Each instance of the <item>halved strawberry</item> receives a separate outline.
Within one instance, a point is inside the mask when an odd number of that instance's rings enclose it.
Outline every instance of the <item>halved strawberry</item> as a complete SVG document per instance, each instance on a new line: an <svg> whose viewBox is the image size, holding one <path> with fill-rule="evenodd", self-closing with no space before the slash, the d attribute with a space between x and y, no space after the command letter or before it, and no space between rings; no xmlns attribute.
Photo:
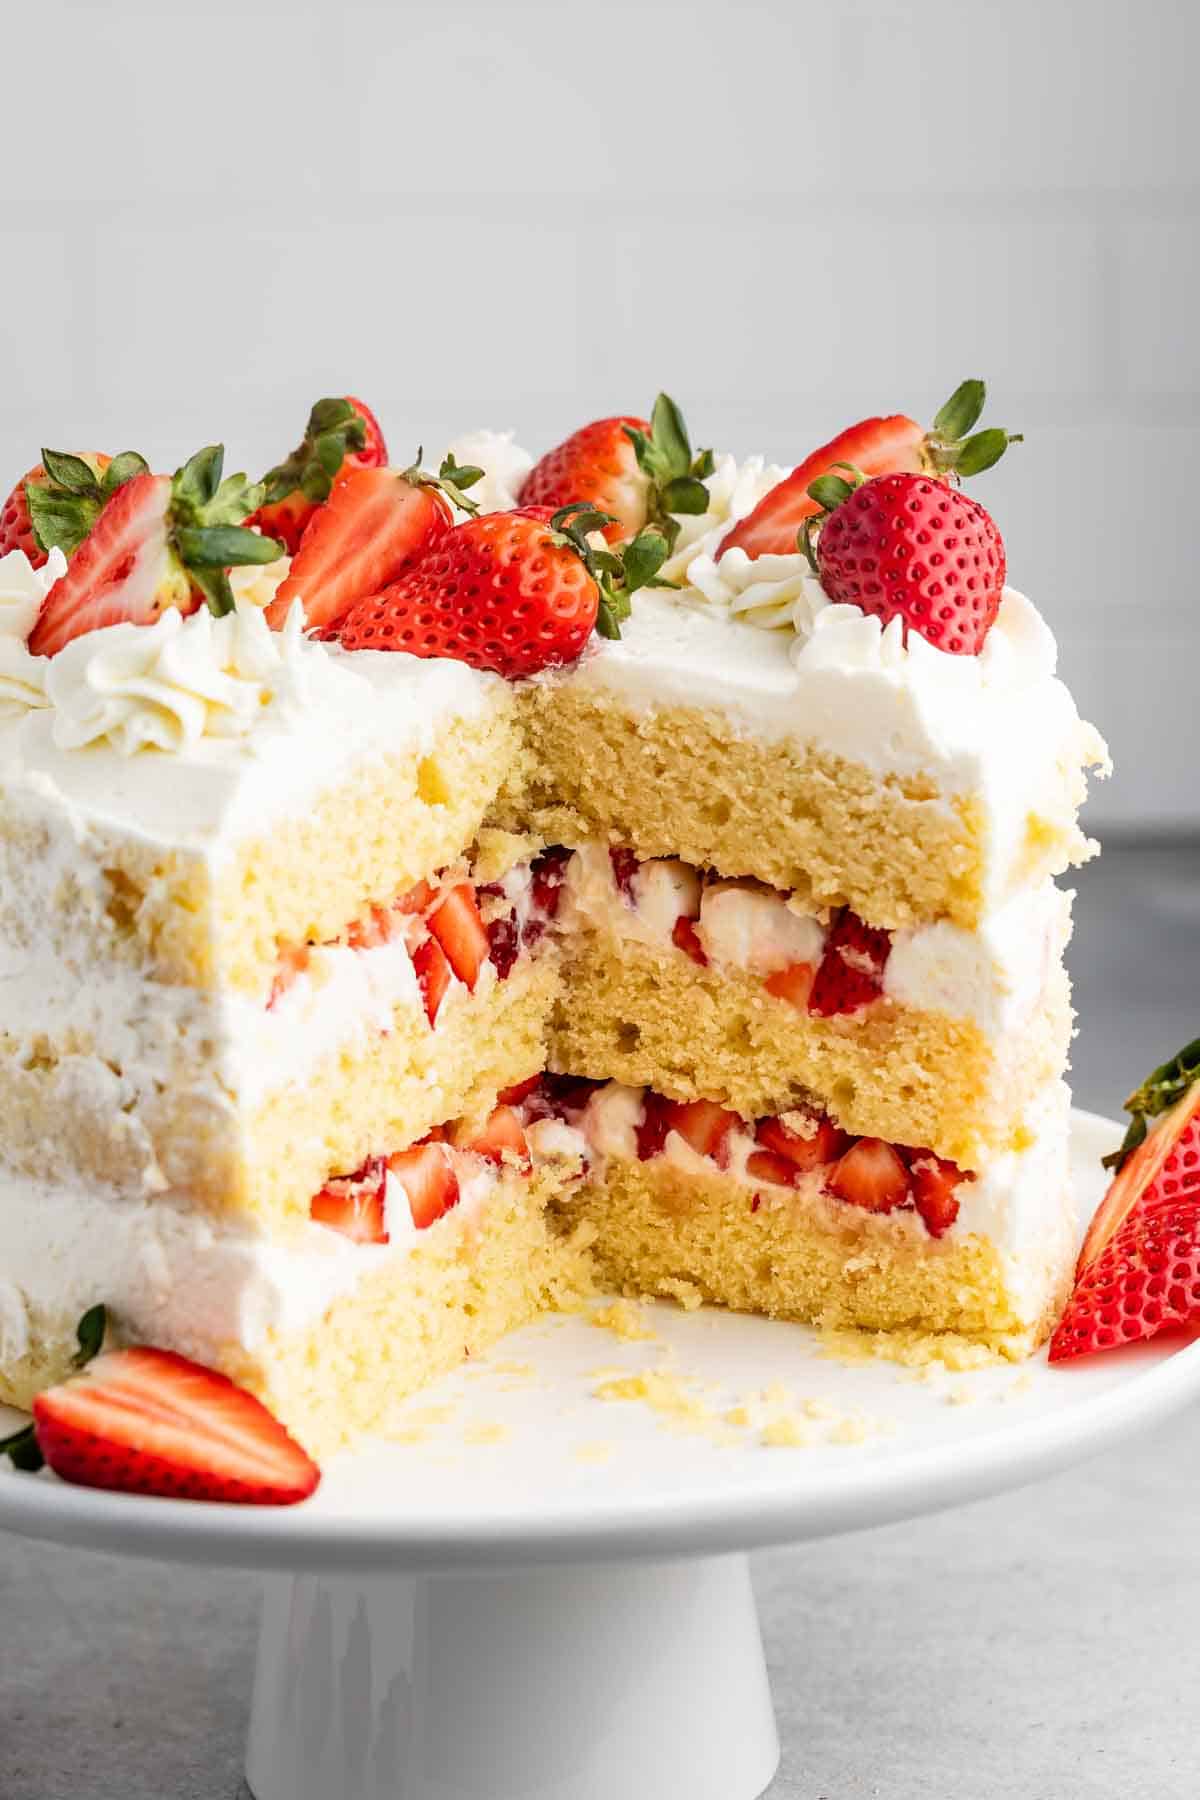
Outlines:
<svg viewBox="0 0 1200 1800"><path fill-rule="evenodd" d="M758 1121L755 1134L757 1141L771 1151L786 1158L801 1172L836 1162L850 1146L851 1138L823 1113L816 1121L812 1135L806 1136L786 1125L780 1117L769 1117Z"/></svg>
<svg viewBox="0 0 1200 1800"><path fill-rule="evenodd" d="M0 557L19 548L34 568L43 567L53 546L70 558L91 529L113 492L135 474L149 472L143 457L129 451L114 459L96 451L79 454L42 450L42 461L20 479L0 509Z"/></svg>
<svg viewBox="0 0 1200 1800"><path fill-rule="evenodd" d="M1125 1104L1134 1117L1121 1150L1105 1161L1117 1174L1085 1237L1077 1265L1075 1289L1049 1346L1051 1362L1149 1337L1170 1326L1193 1326L1200 1322L1200 1038L1152 1074Z"/></svg>
<svg viewBox="0 0 1200 1800"><path fill-rule="evenodd" d="M767 976L764 982L764 989L774 997L784 1000L799 1010L807 1010L816 974L814 965L804 962L790 965Z"/></svg>
<svg viewBox="0 0 1200 1800"><path fill-rule="evenodd" d="M882 992L882 978L891 947L890 933L884 929L870 927L848 907L841 907L831 920L821 963L817 970L808 1002L808 1011L820 1017L854 1012L877 1000Z"/></svg>
<svg viewBox="0 0 1200 1800"><path fill-rule="evenodd" d="M359 601L377 595L411 563L445 534L451 523L451 507L435 486L414 479L415 471L401 473L389 468L355 469L339 478L325 503L317 508L306 526L288 574L265 613L272 628L281 628L295 599L302 599L307 625L331 631Z"/></svg>
<svg viewBox="0 0 1200 1800"><path fill-rule="evenodd" d="M434 936L424 940L413 952L412 959L430 1026L435 1026L439 1011L452 978L450 965L440 944Z"/></svg>
<svg viewBox="0 0 1200 1800"><path fill-rule="evenodd" d="M304 437L292 454L264 477L265 501L246 523L258 526L264 533L281 541L289 554L295 554L305 528L319 505L328 499L336 478L354 469L380 467L387 464L387 449L378 421L364 402L352 396L323 398L311 409Z"/></svg>
<svg viewBox="0 0 1200 1800"><path fill-rule="evenodd" d="M995 428L971 434L983 410L986 393L983 381L965 380L938 413L928 434L916 421L903 415L868 418L849 428L812 453L764 498L721 542L718 558L737 546L750 557L795 552L801 527L821 511L821 503L809 494L811 484L837 471L838 465L850 465L868 477L897 472L925 473L938 476L972 475L992 466L1010 442L1020 442L1020 437Z"/></svg>
<svg viewBox="0 0 1200 1800"><path fill-rule="evenodd" d="M903 1205L910 1196L909 1172L894 1146L878 1138L864 1137L853 1144L832 1169L826 1180L828 1190L845 1201L875 1213L888 1213Z"/></svg>
<svg viewBox="0 0 1200 1800"><path fill-rule="evenodd" d="M953 1225L959 1215L960 1203L956 1189L971 1178L952 1161L938 1157L928 1150L919 1150L908 1158L913 1197L916 1208L932 1236L940 1237Z"/></svg>
<svg viewBox="0 0 1200 1800"><path fill-rule="evenodd" d="M429 929L441 945L454 972L469 989L474 990L482 965L489 955L489 941L471 883L463 881L447 890L428 918Z"/></svg>
<svg viewBox="0 0 1200 1800"><path fill-rule="evenodd" d="M321 1471L258 1400L221 1374L174 1353L144 1346L102 1353L79 1374L35 1397L33 1412L38 1445L50 1466L66 1481L91 1487L188 1499L262 1505L290 1505L307 1498L318 1486Z"/></svg>
<svg viewBox="0 0 1200 1800"><path fill-rule="evenodd" d="M704 513L709 499L702 480L712 471L712 452L693 454L682 414L667 394L657 396L651 421L632 416L610 417L586 425L540 459L525 478L519 496L522 507L542 505L552 510L585 500L612 516L604 531L610 544L634 538L646 525L655 525L672 543L679 530L675 515Z"/></svg>
<svg viewBox="0 0 1200 1800"><path fill-rule="evenodd" d="M728 1166L730 1134L742 1123L737 1114L710 1101L697 1100L690 1102L665 1102L665 1122L667 1131L675 1130L699 1155L710 1157L721 1167Z"/></svg>
<svg viewBox="0 0 1200 1800"><path fill-rule="evenodd" d="M681 915L676 921L672 931L672 940L676 947L682 950L695 962L701 966L707 966L708 960L693 920Z"/></svg>
<svg viewBox="0 0 1200 1800"><path fill-rule="evenodd" d="M459 1183L445 1145L439 1142L425 1142L394 1154L388 1160L388 1167L405 1190L414 1224L418 1230L426 1229L456 1205L460 1197Z"/></svg>
<svg viewBox="0 0 1200 1800"><path fill-rule="evenodd" d="M456 1148L468 1150L497 1163L515 1160L528 1167L529 1159L528 1145L520 1119L510 1105L498 1103L480 1130L456 1128L452 1135L452 1141Z"/></svg>
<svg viewBox="0 0 1200 1800"><path fill-rule="evenodd" d="M231 611L233 602L226 571L231 566L265 563L279 554L279 545L239 525L258 493L241 474L222 479L223 447L212 445L194 455L172 478L143 472L134 474L113 490L73 557L65 574L51 587L28 641L33 654L52 655L83 633L121 622L152 624L168 606L190 613L205 596L215 612ZM116 459L104 476L107 481L122 459Z"/></svg>
<svg viewBox="0 0 1200 1800"><path fill-rule="evenodd" d="M385 1220L386 1162L382 1156L370 1157L354 1174L329 1180L310 1202L310 1216L316 1222L336 1230L354 1242L385 1244L389 1241Z"/></svg>

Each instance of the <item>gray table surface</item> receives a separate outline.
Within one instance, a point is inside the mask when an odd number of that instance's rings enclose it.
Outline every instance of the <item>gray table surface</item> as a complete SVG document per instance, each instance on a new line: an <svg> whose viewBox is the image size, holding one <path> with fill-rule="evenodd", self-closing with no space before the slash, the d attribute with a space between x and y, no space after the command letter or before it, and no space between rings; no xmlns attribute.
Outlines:
<svg viewBox="0 0 1200 1800"><path fill-rule="evenodd" d="M1050 1483L944 1515L754 1559L784 1756L769 1800L1182 1800L1200 1791L1195 1728L1195 1622L1200 1613L1200 1562L1192 1552L1200 1472L1200 1420L1193 1414ZM255 1626L256 1597L246 1577L186 1571L31 1545L0 1535L0 1797L12 1800L245 1800L240 1771ZM1079 1104L1112 1113L1134 1080L1200 1029L1200 846L1109 848L1101 864L1083 872L1072 962L1080 1020L1073 1080Z"/></svg>

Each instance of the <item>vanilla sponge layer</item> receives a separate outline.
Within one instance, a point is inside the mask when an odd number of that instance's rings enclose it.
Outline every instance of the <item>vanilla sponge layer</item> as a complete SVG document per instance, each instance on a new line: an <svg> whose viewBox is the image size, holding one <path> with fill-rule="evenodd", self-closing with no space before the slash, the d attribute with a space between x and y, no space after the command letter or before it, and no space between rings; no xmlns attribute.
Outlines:
<svg viewBox="0 0 1200 1800"><path fill-rule="evenodd" d="M756 1192L728 1175L679 1170L662 1157L648 1163L607 1160L602 1179L590 1181L561 1203L561 1219L573 1229L587 1227L599 1282L632 1295L675 1297L690 1288L713 1305L826 1327L964 1335L1018 1358L1033 1349L1049 1332L1069 1286L1074 1242L1067 1184L1044 1195L1045 1231L1018 1262L985 1233L934 1239L914 1212L874 1215L840 1201Z"/></svg>
<svg viewBox="0 0 1200 1800"><path fill-rule="evenodd" d="M753 1120L817 1099L848 1132L931 1149L971 1170L993 1153L1022 1148L1032 1137L1031 1115L1045 1084L1060 1077L1066 1059L1072 1020L1066 971L1056 963L1042 1000L1025 1025L992 1037L971 1019L915 1009L884 999L858 1013L830 1018L817 1017L767 993L760 975L696 965L685 953L598 931L586 931L563 940L564 986L550 1022L550 1064L560 1071L652 1087L674 1099L712 1099Z"/></svg>
<svg viewBox="0 0 1200 1800"><path fill-rule="evenodd" d="M673 855L726 876L753 875L817 910L847 904L873 925L895 928L943 918L973 930L987 910L1018 890L1086 859L1091 850L1075 821L1087 787L1080 769L1057 770L1044 811L1028 811L1019 843L1008 851L999 870L983 804L972 792L946 795L932 775L885 775L794 740L739 736L723 713L694 706L664 706L646 711L622 705L619 694L564 682L533 686L520 696L526 748L493 812L496 824L536 832L549 842L577 844L592 838L631 848L642 858Z"/></svg>
<svg viewBox="0 0 1200 1800"><path fill-rule="evenodd" d="M390 1030L356 1034L319 1060L306 1079L277 1088L252 1108L244 1106L202 1067L192 1082L159 1069L110 1067L99 1055L59 1054L47 1043L34 1058L14 1040L0 1037L0 1142L12 1167L35 1179L73 1186L83 1181L132 1195L170 1193L194 1205L279 1226L307 1217L312 1196L330 1176L352 1172L370 1156L401 1148L449 1118L479 1115L489 1109L496 1093L543 1067L546 1023L557 985L553 964L522 958L504 982L486 964L477 993L453 987L432 1030L419 1003L397 1007Z"/></svg>

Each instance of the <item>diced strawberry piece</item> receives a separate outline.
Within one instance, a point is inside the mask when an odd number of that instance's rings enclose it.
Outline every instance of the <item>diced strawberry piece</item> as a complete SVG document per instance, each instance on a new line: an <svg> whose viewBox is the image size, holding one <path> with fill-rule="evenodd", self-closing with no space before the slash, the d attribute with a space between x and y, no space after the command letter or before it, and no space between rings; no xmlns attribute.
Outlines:
<svg viewBox="0 0 1200 1800"><path fill-rule="evenodd" d="M585 1109L595 1091L606 1084L601 1080L545 1072L540 1079L538 1087L529 1097L530 1114L535 1117L555 1117L571 1123Z"/></svg>
<svg viewBox="0 0 1200 1800"><path fill-rule="evenodd" d="M640 865L639 859L633 850L625 848L610 848L609 855L614 880L626 903L632 906L637 903L632 882Z"/></svg>
<svg viewBox="0 0 1200 1800"><path fill-rule="evenodd" d="M759 1120L755 1133L757 1141L773 1152L786 1158L800 1173L836 1162L850 1146L852 1139L823 1113L816 1122L812 1135L806 1136L789 1128L778 1116Z"/></svg>
<svg viewBox="0 0 1200 1800"><path fill-rule="evenodd" d="M430 1026L434 1025L452 977L450 965L437 938L430 937L416 947L412 958Z"/></svg>
<svg viewBox="0 0 1200 1800"><path fill-rule="evenodd" d="M453 971L469 989L474 990L482 964L489 956L489 941L472 886L469 882L462 882L448 889L429 917L429 928L443 949Z"/></svg>
<svg viewBox="0 0 1200 1800"><path fill-rule="evenodd" d="M755 1151L746 1160L746 1173L751 1179L788 1187L795 1187L798 1183L802 1172L787 1158L770 1151Z"/></svg>
<svg viewBox="0 0 1200 1800"><path fill-rule="evenodd" d="M700 966L707 966L708 960L694 923L691 919L681 915L676 921L672 931L672 939L675 945Z"/></svg>
<svg viewBox="0 0 1200 1800"><path fill-rule="evenodd" d="M378 948L403 935L403 928L400 921L403 915L397 908L371 905L362 916L351 922L346 931L346 940L349 947L359 950Z"/></svg>
<svg viewBox="0 0 1200 1800"><path fill-rule="evenodd" d="M561 891L565 878L566 868L572 852L564 846L549 846L531 863L531 896L533 907L550 918L556 917L561 899Z"/></svg>
<svg viewBox="0 0 1200 1800"><path fill-rule="evenodd" d="M268 1010L273 1009L307 967L310 956L310 946L306 945L288 946L280 950L275 973L267 1003Z"/></svg>
<svg viewBox="0 0 1200 1800"><path fill-rule="evenodd" d="M890 933L884 929L869 927L846 906L834 915L808 1003L808 1011L819 1016L831 1016L853 1012L872 1003L882 992L882 977L891 947Z"/></svg>
<svg viewBox="0 0 1200 1800"><path fill-rule="evenodd" d="M903 1205L910 1197L909 1173L895 1148L881 1139L866 1137L855 1142L833 1168L826 1181L827 1188L839 1198L873 1213L888 1213Z"/></svg>
<svg viewBox="0 0 1200 1800"><path fill-rule="evenodd" d="M426 1229L457 1204L460 1196L459 1184L445 1144L428 1141L392 1155L388 1160L388 1168L405 1190L414 1224L418 1230Z"/></svg>
<svg viewBox="0 0 1200 1800"><path fill-rule="evenodd" d="M529 1164L528 1146L522 1123L510 1105L500 1104L494 1109L481 1130L468 1136L455 1132L453 1139L456 1148L468 1150L497 1163L515 1159L525 1166Z"/></svg>
<svg viewBox="0 0 1200 1800"><path fill-rule="evenodd" d="M516 1107L539 1087L543 1079L542 1074L535 1074L524 1081L515 1084L501 1091L497 1097L498 1105Z"/></svg>
<svg viewBox="0 0 1200 1800"><path fill-rule="evenodd" d="M428 881L420 880L410 889L393 901L393 909L402 914L411 915L423 913L435 896L436 890Z"/></svg>
<svg viewBox="0 0 1200 1800"><path fill-rule="evenodd" d="M698 1154L711 1158L721 1167L728 1166L730 1134L742 1123L737 1114L706 1099L690 1102L665 1102L667 1130L675 1130Z"/></svg>
<svg viewBox="0 0 1200 1800"><path fill-rule="evenodd" d="M355 1174L330 1180L313 1198L310 1205L310 1215L315 1222L331 1227L355 1242L384 1244L389 1241L385 1221L386 1164L384 1157L371 1157Z"/></svg>
<svg viewBox="0 0 1200 1800"><path fill-rule="evenodd" d="M671 1102L648 1088L643 1096L643 1116L636 1129L637 1154L641 1161L651 1160L662 1152L667 1134L671 1127L670 1118Z"/></svg>
<svg viewBox="0 0 1200 1800"><path fill-rule="evenodd" d="M35 1397L33 1409L37 1442L47 1462L65 1481L92 1487L186 1499L264 1505L291 1505L309 1496L319 1484L320 1471L284 1428L256 1398L221 1374L174 1353L146 1346L101 1353L79 1374Z"/></svg>
<svg viewBox="0 0 1200 1800"><path fill-rule="evenodd" d="M768 993L789 1003L799 1010L807 1010L816 972L811 963L796 963L773 973L765 979L764 986Z"/></svg>
<svg viewBox="0 0 1200 1800"><path fill-rule="evenodd" d="M910 1157L909 1164L913 1198L917 1209L931 1235L939 1238L955 1223L960 1209L960 1203L955 1190L961 1183L972 1179L952 1161L940 1158L925 1149Z"/></svg>
<svg viewBox="0 0 1200 1800"><path fill-rule="evenodd" d="M500 979L507 979L519 956L521 944L517 929L515 911L490 921L486 927L488 953Z"/></svg>

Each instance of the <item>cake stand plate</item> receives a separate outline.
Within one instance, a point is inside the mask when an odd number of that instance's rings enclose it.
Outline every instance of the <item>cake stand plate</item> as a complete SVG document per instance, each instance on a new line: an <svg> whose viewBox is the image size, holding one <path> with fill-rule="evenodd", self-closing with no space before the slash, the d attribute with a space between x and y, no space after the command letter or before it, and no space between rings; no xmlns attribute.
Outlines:
<svg viewBox="0 0 1200 1800"><path fill-rule="evenodd" d="M1162 1419L1200 1392L1200 1338L1177 1336L1055 1369L1040 1355L1025 1364L953 1369L852 1360L805 1328L707 1311L619 1307L600 1328L586 1317L551 1318L507 1339L498 1351L412 1400L401 1439L331 1461L318 1496L301 1508L263 1511L109 1495L14 1473L0 1475L0 1528L91 1549L257 1570L267 1579L246 1769L256 1800L603 1800L753 1800L771 1780L777 1743L745 1552L755 1546L826 1536L958 1505L1050 1474ZM1097 1160L1120 1136L1111 1122L1076 1113L1072 1148L1083 1212L1093 1209L1104 1184Z"/></svg>

